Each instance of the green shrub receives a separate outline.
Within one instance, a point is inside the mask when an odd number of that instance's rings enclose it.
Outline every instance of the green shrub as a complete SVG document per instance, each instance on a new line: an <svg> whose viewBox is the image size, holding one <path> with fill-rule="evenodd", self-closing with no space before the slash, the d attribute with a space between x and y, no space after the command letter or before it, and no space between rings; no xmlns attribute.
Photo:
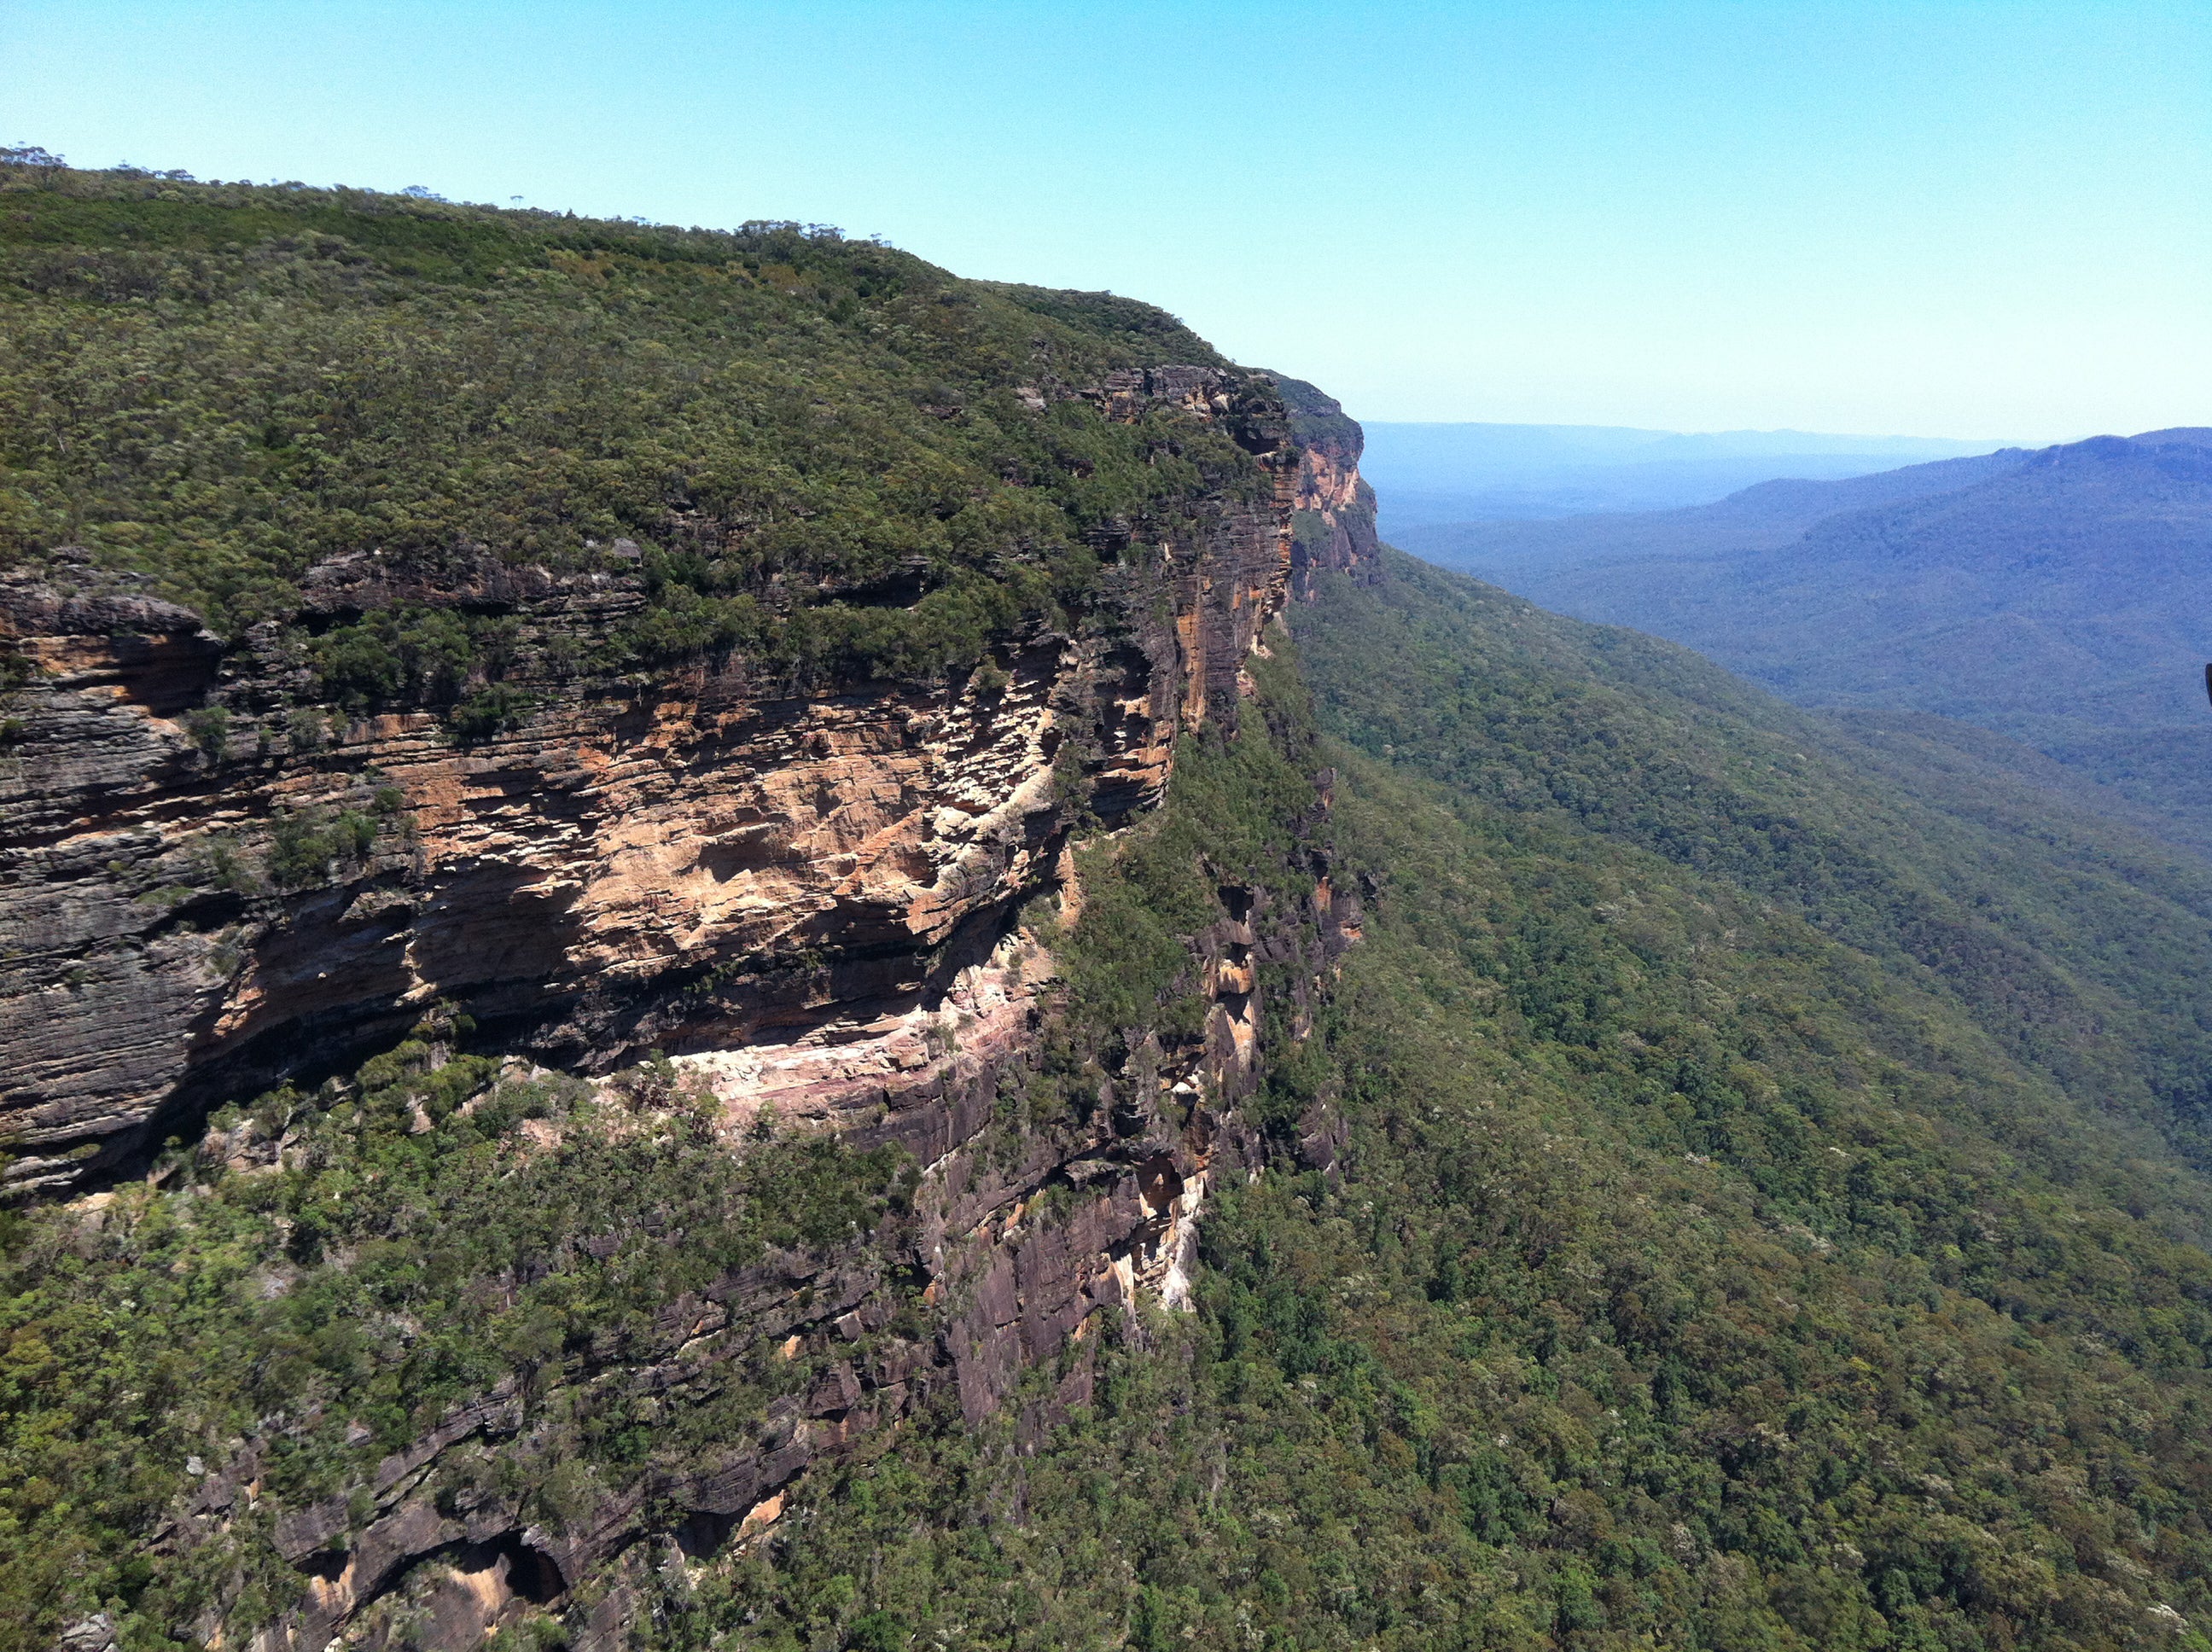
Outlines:
<svg viewBox="0 0 2212 1652"><path fill-rule="evenodd" d="M186 731L193 744L204 755L210 765L220 765L228 755L232 716L228 710L220 707L208 707L191 711L185 719Z"/></svg>
<svg viewBox="0 0 2212 1652"><path fill-rule="evenodd" d="M358 861L372 853L380 830L376 817L348 808L331 813L308 809L280 811L274 817L265 862L270 880L281 889L301 889L328 880L335 861Z"/></svg>
<svg viewBox="0 0 2212 1652"><path fill-rule="evenodd" d="M310 641L308 651L324 697L356 713L396 702L444 703L457 695L476 659L477 647L462 617L447 610L404 605L372 613L357 623L337 627Z"/></svg>
<svg viewBox="0 0 2212 1652"><path fill-rule="evenodd" d="M447 720L456 738L465 744L481 742L498 732L520 725L535 708L539 698L534 693L494 683L475 690L448 713Z"/></svg>

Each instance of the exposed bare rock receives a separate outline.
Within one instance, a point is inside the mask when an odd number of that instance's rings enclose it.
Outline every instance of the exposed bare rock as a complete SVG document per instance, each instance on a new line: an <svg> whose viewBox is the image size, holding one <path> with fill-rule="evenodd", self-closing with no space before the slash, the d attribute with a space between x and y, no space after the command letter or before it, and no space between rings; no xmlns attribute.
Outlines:
<svg viewBox="0 0 2212 1652"><path fill-rule="evenodd" d="M1279 911L1254 891L1224 890L1228 915L1193 941L1199 978L1213 1007L1198 1039L1170 1051L1152 1041L1134 1054L1088 1127L985 1139L1002 1081L1029 1060L1045 960L1030 937L1014 932L930 1010L884 1018L845 1044L822 1036L677 1058L684 1079L712 1087L733 1137L757 1123L761 1110L932 1149L907 1232L905 1282L890 1277L883 1255L775 1254L667 1307L646 1337L614 1348L568 1382L616 1382L639 1394L716 1383L764 1345L810 1376L769 1406L757 1431L612 1494L559 1532L529 1524L495 1496L460 1507L453 1492L471 1454L491 1447L526 1455L557 1398L526 1399L512 1382L455 1408L353 1493L276 1516L275 1546L307 1580L301 1607L255 1641L261 1652L316 1652L333 1639L385 1645L403 1616L417 1643L463 1649L533 1604L563 1605L576 1582L616 1590L665 1543L696 1559L767 1533L805 1473L947 1393L972 1422L1000 1406L1024 1371L1073 1342L1079 1351L1051 1403L1021 1420L1031 1433L1090 1394L1091 1334L1102 1313L1123 1314L1147 1291L1176 1305L1186 1297L1196 1224L1209 1184L1257 1169L1259 1145L1236 1107L1261 1076L1249 1023L1258 1007L1249 960L1264 954L1316 994L1357 928L1355 905L1318 887L1306 902ZM222 1531L238 1510L235 1492L203 1492L189 1516L196 1537ZM572 1625L581 1645L614 1645L621 1618L584 1614ZM933 1318L917 1336L899 1312L917 1283ZM242 1485L254 1472L252 1451L209 1481Z"/></svg>
<svg viewBox="0 0 2212 1652"><path fill-rule="evenodd" d="M1239 672L1284 588L1291 452L1266 455L1282 481L1273 507L1231 505L1182 536L1121 556L1094 627L1012 640L994 671L940 685L867 684L798 695L730 659L645 680L522 676L538 704L518 726L465 746L427 710L358 719L300 703L314 681L278 626L262 626L225 652L187 611L125 590L0 585L0 628L29 674L9 696L15 737L0 757L0 946L1 1136L16 1147L15 1180L44 1187L116 1169L218 1101L347 1061L443 1000L464 1007L489 1033L550 1063L605 1069L650 1048L727 1049L910 1013L994 945L1011 904L1052 879L1068 823L1062 786L1082 775L1092 810L1110 823L1159 795L1178 728L1236 714ZM589 648L641 605L640 581L624 572L554 575L457 555L447 567L399 570L365 555L322 565L306 581L308 618L405 602L491 607L513 616L525 659L550 635ZM1210 368L1116 374L1097 396L1118 414L1165 396L1210 417L1231 398ZM278 835L352 811L374 841L288 881Z"/></svg>
<svg viewBox="0 0 2212 1652"><path fill-rule="evenodd" d="M1375 497L1358 471L1364 436L1358 424L1343 413L1340 404L1308 383L1276 375L1290 410L1293 434L1300 451L1295 498L1292 593L1310 600L1311 574L1322 569L1357 574L1379 566Z"/></svg>
<svg viewBox="0 0 2212 1652"><path fill-rule="evenodd" d="M258 1652L410 1645L459 1652L548 1609L580 1652L616 1648L644 1576L771 1533L805 1471L944 1396L973 1420L1003 1405L1023 1370L1075 1345L1056 1391L1019 1419L1026 1436L1089 1397L1093 1327L1151 1291L1172 1305L1188 1297L1195 1225L1209 1188L1258 1168L1260 1143L1238 1108L1264 1076L1263 1023L1301 1039L1361 916L1317 852L1310 895L1222 888L1219 920L1188 943L1205 1017L1195 1036L1138 1039L1085 1117L1039 1128L994 1127L1035 1063L1054 963L1018 911L1056 887L1064 921L1080 910L1069 846L1079 808L1110 830L1158 801L1184 730L1233 726L1291 571L1293 511L1360 547L1356 433L1349 450L1262 446L1274 498L1228 505L1166 544L1118 544L1099 607L1075 633L1018 636L968 681L795 693L727 659L649 678L520 674L538 701L515 725L465 744L428 710L349 719L302 702L314 682L283 626L264 625L225 649L188 613L123 589L0 584L0 627L27 671L6 711L21 722L0 764L1 927L0 1127L24 1153L13 1174L41 1190L122 1170L216 1102L348 1065L444 1004L468 1011L483 1043L534 1064L604 1073L660 1048L736 1151L773 1121L911 1151L920 1180L896 1243L769 1255L596 1342L560 1381L652 1395L738 1384L764 1360L790 1377L750 1430L599 1496L550 1529L481 1465L557 1451L560 1394L507 1381L462 1403L340 1495L295 1509L259 1503L261 1438L200 1477L160 1541L188 1549L254 1521L302 1582L299 1604L252 1639ZM462 555L431 569L349 556L310 574L302 624L407 603L507 614L526 663L550 635L592 645L640 609L643 588L618 546L602 571L556 575ZM1232 378L1196 367L1120 374L1084 392L1116 417L1163 398L1251 434ZM283 1163L286 1139L249 1121L209 1134L198 1161L248 1174ZM299 833L343 819L351 834L301 877ZM1341 1139L1323 1111L1298 1126L1308 1162L1327 1165Z"/></svg>

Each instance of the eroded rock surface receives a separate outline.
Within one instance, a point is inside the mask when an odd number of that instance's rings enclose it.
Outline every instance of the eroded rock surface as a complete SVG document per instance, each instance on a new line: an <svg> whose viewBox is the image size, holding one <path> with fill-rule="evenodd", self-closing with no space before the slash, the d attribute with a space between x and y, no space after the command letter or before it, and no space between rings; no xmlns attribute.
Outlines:
<svg viewBox="0 0 2212 1652"><path fill-rule="evenodd" d="M1284 445L1261 452L1280 480L1273 506L1228 505L1159 544L1125 546L1082 633L1018 636L966 683L793 694L732 660L617 680L525 670L516 682L538 704L518 725L465 744L427 710L353 719L309 703L313 679L271 623L227 650L187 611L85 574L79 590L0 583L0 627L28 673L8 697L13 738L0 757L1 1136L18 1156L11 1179L47 1187L125 1165L214 1102L345 1062L448 1000L511 1048L586 1070L618 1065L647 1048L722 1048L901 1013L936 995L997 940L1011 903L1048 882L1068 827L1071 781L1109 825L1158 798L1177 730L1236 710L1237 672L1284 589L1296 455ZM474 565L428 576L356 556L315 569L305 584L309 619L406 603L471 606L511 616L525 661L588 652L644 603L638 577ZM1195 367L1115 375L1097 398L1128 415L1161 397L1213 417L1220 375ZM303 872L301 837L345 836L340 851Z"/></svg>
<svg viewBox="0 0 2212 1652"><path fill-rule="evenodd" d="M1278 375L1300 453L1294 496L1293 594L1307 597L1312 574L1327 570L1358 574L1378 566L1376 503L1372 490L1360 476L1358 466L1364 446L1364 434L1358 422L1344 414L1340 404L1311 385Z"/></svg>
<svg viewBox="0 0 2212 1652"><path fill-rule="evenodd" d="M251 1527L300 1576L299 1603L254 1636L261 1652L409 1645L462 1649L546 1610L580 1648L615 1647L647 1570L683 1566L772 1530L805 1469L941 1397L974 1420L1004 1405L1025 1369L1059 1359L1057 1388L1023 1414L1025 1430L1088 1398L1098 1315L1188 1294L1194 1225L1209 1187L1257 1170L1260 1145L1239 1107L1264 1076L1262 966L1290 999L1274 1023L1302 1038L1360 916L1318 860L1308 896L1223 887L1218 920L1187 940L1204 1017L1195 1037L1142 1037L1085 1117L1036 1129L1005 1122L1037 1056L1055 965L1019 912L1040 895L1073 916L1072 834L1123 827L1162 795L1182 732L1235 724L1255 654L1311 543L1372 544L1352 446L1249 441L1278 483L1271 501L1225 505L1162 544L1118 545L1097 609L1075 632L1018 635L964 683L789 693L730 659L649 678L519 677L540 697L516 724L464 744L433 713L302 717L303 666L275 624L226 649L186 611L112 586L0 585L0 623L30 671L9 698L17 728L1 768L3 1098L19 1184L42 1189L119 1173L214 1102L342 1067L447 1005L475 1018L477 1046L588 1075L663 1049L735 1151L770 1122L904 1146L920 1175L896 1243L769 1255L598 1343L560 1381L689 1403L757 1382L765 1349L792 1378L750 1427L688 1463L599 1493L556 1530L535 1518L495 1464L557 1457L559 1396L504 1383L465 1402L343 1494L305 1508L271 1508L260 1493L266 1435L210 1468L156 1542L183 1551ZM342 616L393 604L472 604L513 616L521 659L606 636L645 600L637 576L459 566L434 578L355 556L319 568L306 584L310 615ZM1162 396L1206 417L1227 415L1217 374L1193 367L1117 376L1092 395L1123 416ZM246 1124L208 1137L198 1155L246 1174L283 1157ZM1319 1113L1297 1131L1305 1161L1325 1168L1337 1138ZM303 875L302 831L338 846Z"/></svg>

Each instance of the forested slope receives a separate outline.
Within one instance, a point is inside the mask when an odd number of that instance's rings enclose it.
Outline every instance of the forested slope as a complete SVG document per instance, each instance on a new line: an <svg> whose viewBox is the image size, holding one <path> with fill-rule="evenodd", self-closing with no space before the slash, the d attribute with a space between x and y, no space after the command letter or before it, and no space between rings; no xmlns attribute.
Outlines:
<svg viewBox="0 0 2212 1652"><path fill-rule="evenodd" d="M2211 842L2202 778L2212 745L2202 690L2202 663L2212 652L2206 552L2212 544L2212 459L2204 430L2181 428L1924 465L1839 483L1769 483L1703 509L1552 523L1418 530L1406 542L1417 553L1496 581L1556 610L1667 635L1799 703L1863 711L1933 713L2022 741L2105 787L2109 812L2154 811L2170 839L2201 853Z"/></svg>
<svg viewBox="0 0 2212 1652"><path fill-rule="evenodd" d="M2203 997L2212 884L2193 859L2103 823L2097 815L1966 773L1947 779L1924 754L1875 748L1825 718L1801 714L1683 650L1629 631L1566 622L1495 589L1393 557L1386 578L1345 595L1337 623L1310 627L1308 650L1318 695L1343 735L1362 748L1513 811L1546 812L1734 884L1952 998L2021 1058L2078 1079L2080 1097L2194 1142L2203 1124L2212 1011Z"/></svg>
<svg viewBox="0 0 2212 1652"><path fill-rule="evenodd" d="M1555 619L1501 593L1391 556L1375 581L1329 577L1295 619L1320 720L1340 761L1338 847L1379 890L1320 1051L1279 1087L1339 1096L1350 1135L1335 1173L1278 1174L1232 1193L1207 1223L1196 1319L1154 1321L1117 1355L1091 1412L1041 1444L1018 1429L920 1430L815 1501L785 1538L709 1588L710 1611L758 1644L856 1644L1834 1648L2192 1645L2212 1594L2205 1485L2212 1291L2204 1181L2160 1136L2195 1146L2193 1091L2133 1037L2111 1039L2097 1016L2148 987L2136 1029L2193 1048L2204 979L2201 885L2088 822L2034 823L1958 784L1936 806L1910 799L1812 723L1668 645Z"/></svg>

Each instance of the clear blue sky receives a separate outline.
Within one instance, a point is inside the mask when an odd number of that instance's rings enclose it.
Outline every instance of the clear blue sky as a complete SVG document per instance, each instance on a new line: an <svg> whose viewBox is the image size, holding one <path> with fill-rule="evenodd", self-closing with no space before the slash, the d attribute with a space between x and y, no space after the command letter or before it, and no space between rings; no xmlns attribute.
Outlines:
<svg viewBox="0 0 2212 1652"><path fill-rule="evenodd" d="M39 142L80 163L182 167L201 176L428 186L453 197L715 225L787 216L876 234L964 274L1121 291L1166 305L1239 359L1310 376L1365 417L1620 423L1690 429L1765 427L2045 440L2212 419L2212 4L1827 3L1154 4L712 3L641 0L320 0L188 4L157 0L14 0L0 60L0 139Z"/></svg>

